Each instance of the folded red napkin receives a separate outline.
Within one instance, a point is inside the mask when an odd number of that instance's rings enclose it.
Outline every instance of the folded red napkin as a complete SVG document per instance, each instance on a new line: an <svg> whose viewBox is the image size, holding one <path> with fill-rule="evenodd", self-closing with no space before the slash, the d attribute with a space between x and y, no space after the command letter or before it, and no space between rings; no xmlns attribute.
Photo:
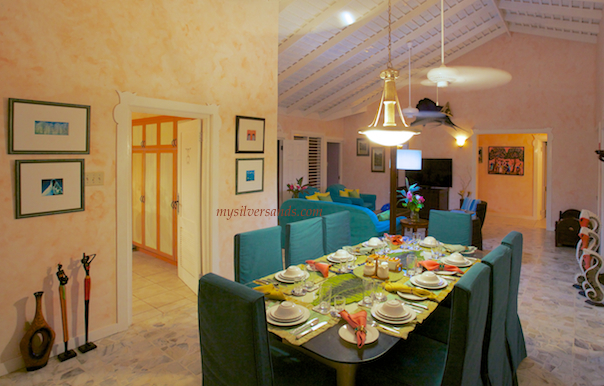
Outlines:
<svg viewBox="0 0 604 386"><path fill-rule="evenodd" d="M443 264L438 262L434 260L427 260L425 261L420 261L419 264L423 266L425 268L430 271L439 270L443 270L461 273L463 273L458 267L451 265Z"/></svg>
<svg viewBox="0 0 604 386"><path fill-rule="evenodd" d="M399 245L403 244L402 236L400 235L390 235L386 233L384 233L384 237L389 239L394 245Z"/></svg>
<svg viewBox="0 0 604 386"><path fill-rule="evenodd" d="M307 260L306 263L315 268L323 274L323 276L327 278L329 274L329 269L331 266L331 264L319 262L316 262L312 260Z"/></svg>
<svg viewBox="0 0 604 386"><path fill-rule="evenodd" d="M351 315L351 314L344 310L339 313L342 318L356 331L357 343L358 348L360 348L364 345L366 337L366 326L367 312L363 310Z"/></svg>

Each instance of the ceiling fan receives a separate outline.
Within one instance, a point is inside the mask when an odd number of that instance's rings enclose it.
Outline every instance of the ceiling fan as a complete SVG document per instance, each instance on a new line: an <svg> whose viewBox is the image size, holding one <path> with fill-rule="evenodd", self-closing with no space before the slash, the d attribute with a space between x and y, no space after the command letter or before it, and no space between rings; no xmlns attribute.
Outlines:
<svg viewBox="0 0 604 386"><path fill-rule="evenodd" d="M445 65L444 44L445 44L444 29L444 0L441 0L441 65L428 71L427 78L420 83L427 86L447 87L469 90L487 89L503 85L509 82L512 78L511 74L505 71L493 68L485 67L461 66L451 67Z"/></svg>

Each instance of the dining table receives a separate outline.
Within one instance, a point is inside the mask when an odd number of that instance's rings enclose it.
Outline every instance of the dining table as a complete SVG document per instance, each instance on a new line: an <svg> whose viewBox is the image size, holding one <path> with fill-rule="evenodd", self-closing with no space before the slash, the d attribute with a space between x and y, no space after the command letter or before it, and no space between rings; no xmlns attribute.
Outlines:
<svg viewBox="0 0 604 386"><path fill-rule="evenodd" d="M267 310L287 300L309 310L309 315L305 322L293 325L278 325L271 323L267 314L267 327L269 332L277 336L284 342L336 370L338 386L354 386L358 366L368 364L384 355L402 339L406 339L410 333L430 315L449 294L460 277L485 255L484 251L471 247L438 243L435 247L426 247L405 237L393 243L388 235L384 235L381 246L376 247L368 246L367 241L355 246L342 247L351 255L350 262L338 262L333 253L314 259L314 263L330 263L326 277L311 264L299 264L303 274L300 280L284 280L282 271L254 280L251 286L261 291L271 286L271 291L265 292L265 304ZM412 288L416 288L406 270L406 257L411 254L416 256L418 262L433 260L439 261L437 273L446 266L440 260L456 251L467 251L463 255L471 264L465 267L459 267L460 273L438 276L445 281L446 287L429 291L434 295L422 301L412 301L402 298L398 291L391 292L385 291L386 296L382 301L398 299L416 314L407 324L392 324L374 316L376 311L362 302L366 299L368 286L363 283L368 280L382 287L386 284ZM344 310L353 315L362 310L367 311L367 325L375 328L379 334L376 341L364 344L360 349L355 343L344 339L341 331L347 323L332 306L327 312L318 309L320 288L328 283L331 288L333 297L340 295L346 299ZM370 259L400 259L401 264L388 273L388 279L365 275L364 267ZM318 328L312 330L309 321L313 321Z"/></svg>

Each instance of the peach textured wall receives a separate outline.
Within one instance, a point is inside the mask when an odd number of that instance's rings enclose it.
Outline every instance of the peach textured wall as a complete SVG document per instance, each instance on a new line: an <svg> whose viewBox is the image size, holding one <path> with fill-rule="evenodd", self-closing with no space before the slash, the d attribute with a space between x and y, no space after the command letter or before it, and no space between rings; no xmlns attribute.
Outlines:
<svg viewBox="0 0 604 386"><path fill-rule="evenodd" d="M26 1L4 3L0 9L0 47L0 71L3 75L1 122L7 123L7 101L8 97L81 104L92 106L90 155L74 156L9 155L0 151L0 179L6 186L0 193L0 243L3 247L3 279L0 285L0 373L20 365L18 344L34 314L34 292L44 289L43 307L46 318L57 333L56 343L62 341L61 323L56 274L57 263L62 262L70 280L67 286L70 336L83 336L83 270L79 262L83 252L98 254L91 267L92 283L91 331L116 324L116 296L124 296L116 293L116 172L116 125L113 119L113 109L119 101L116 90L136 92L140 96L200 104L219 104L222 122L219 170L221 178L219 207L245 206L257 208L273 207L276 199L275 190L276 157L274 152L277 128L277 78L278 0L156 0L152 4L142 1L125 2L112 0L92 4L85 0L57 1L50 2ZM82 212L15 220L14 216L13 177L14 159L85 158L87 171L104 172L105 185L85 188L86 211ZM235 159L240 157L234 153L235 115L266 117L264 193L235 195ZM240 218L236 221L219 220L218 236L221 246L221 265L212 269L225 276L232 277L232 240L235 233L276 224L276 218ZM2 143L7 140L7 126L0 133Z"/></svg>
<svg viewBox="0 0 604 386"><path fill-rule="evenodd" d="M597 158L592 155L598 140L593 101L596 97L596 45L515 33L510 37L503 35L448 64L483 66L499 68L510 72L514 78L509 84L494 89L478 91L456 91L449 89L440 92L440 105L449 102L454 116L453 121L463 127L472 128L475 134L497 131L522 132L537 132L545 128L551 128L553 134L552 147L552 214L569 207L578 207L595 211L597 206ZM462 149L457 147L452 136L442 127L424 129L423 133L410 141L410 148L421 149L425 158L439 157L453 159L454 175L453 187L450 192L450 208L459 205L457 192L462 189L462 181L469 178L474 155L472 151L472 137ZM345 146L346 164L353 166L344 173L345 183L378 192L378 204L386 198L389 184L388 176L370 172L369 160L356 156L352 142ZM355 138L357 129L370 123L376 110L375 105L369 106L366 113L345 118L346 135ZM413 89L414 102L425 97L436 100L434 88L418 88ZM402 105L407 105L406 88L399 91Z"/></svg>
<svg viewBox="0 0 604 386"><path fill-rule="evenodd" d="M534 136L529 134L495 134L491 135L478 135L478 146L483 148L483 162L477 164L477 174L478 184L476 197L488 202L488 211L490 212L522 217L533 217L533 179L534 175L533 164L533 144ZM490 146L517 147L524 147L524 175L512 175L488 174L489 160L489 150Z"/></svg>

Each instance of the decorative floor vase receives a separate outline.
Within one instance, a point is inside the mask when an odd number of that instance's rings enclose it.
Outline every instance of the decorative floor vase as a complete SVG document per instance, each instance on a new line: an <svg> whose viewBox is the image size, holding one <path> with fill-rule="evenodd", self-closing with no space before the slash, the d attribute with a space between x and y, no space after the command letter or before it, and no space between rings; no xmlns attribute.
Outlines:
<svg viewBox="0 0 604 386"><path fill-rule="evenodd" d="M44 318L42 311L42 305L41 300L43 291L34 293L36 300L36 310L34 319L25 335L20 342L20 348L27 370L32 371L42 368L47 364L50 353L52 349L55 337L55 333L47 323Z"/></svg>

